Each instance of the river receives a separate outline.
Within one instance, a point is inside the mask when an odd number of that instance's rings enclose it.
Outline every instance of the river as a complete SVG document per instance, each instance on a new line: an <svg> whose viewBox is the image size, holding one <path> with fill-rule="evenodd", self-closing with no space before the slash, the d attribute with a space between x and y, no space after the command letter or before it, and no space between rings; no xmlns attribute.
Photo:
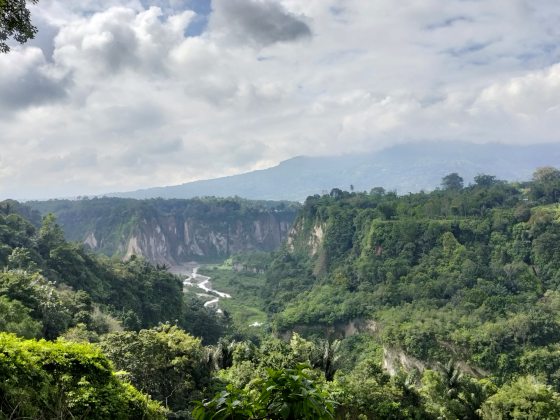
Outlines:
<svg viewBox="0 0 560 420"><path fill-rule="evenodd" d="M198 296L204 298L212 298L204 303L204 307L215 309L218 313L222 313L222 311L218 305L221 298L228 299L232 297L229 294L213 289L211 281L211 277L198 274L199 266L193 266L191 271L183 281L184 287L196 287L204 291L204 293L197 293Z"/></svg>
<svg viewBox="0 0 560 420"><path fill-rule="evenodd" d="M199 274L198 271L201 265L195 262L191 262L178 266L171 267L169 271L177 275L186 276L183 281L184 288L196 288L200 289L203 292L196 293L197 296L205 300L204 307L215 309L217 313L223 313L222 309L219 306L220 299L229 299L233 297L230 294L213 289L211 281L211 277ZM261 327L263 323L256 321L248 325L252 327Z"/></svg>

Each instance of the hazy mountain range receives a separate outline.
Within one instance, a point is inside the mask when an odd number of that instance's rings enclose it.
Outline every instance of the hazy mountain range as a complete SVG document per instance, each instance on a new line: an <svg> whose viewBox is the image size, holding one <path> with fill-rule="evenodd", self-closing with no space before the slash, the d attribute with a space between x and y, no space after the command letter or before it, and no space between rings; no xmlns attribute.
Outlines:
<svg viewBox="0 0 560 420"><path fill-rule="evenodd" d="M107 194L107 196L143 199L148 198L189 198L199 196L215 196L220 197L237 196L250 199L303 201L307 196L327 192L336 187L349 191L351 184L356 191L368 191L375 186L381 186L388 190L395 190L401 194L423 190L433 190L439 186L442 177L452 172L458 172L468 185L478 173L496 175L500 179L513 181L530 179L534 170L542 166L560 167L560 143L521 146L491 143L487 144L476 144L460 142L427 142L399 145L375 153L324 157L296 157L282 162L274 167L232 176L191 182L180 185L152 188L120 193Z"/></svg>

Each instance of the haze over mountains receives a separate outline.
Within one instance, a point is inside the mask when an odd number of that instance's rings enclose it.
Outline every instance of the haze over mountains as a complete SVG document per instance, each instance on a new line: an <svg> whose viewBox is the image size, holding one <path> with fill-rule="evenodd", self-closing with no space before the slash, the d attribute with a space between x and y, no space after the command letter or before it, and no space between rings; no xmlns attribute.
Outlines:
<svg viewBox="0 0 560 420"><path fill-rule="evenodd" d="M521 181L530 179L534 170L542 166L560 167L560 143L522 146L491 143L477 144L462 142L427 142L399 145L375 153L326 157L297 157L284 161L272 168L226 177L191 182L179 185L145 189L135 191L110 194L106 196L142 199L149 198L189 198L199 196L216 196L220 197L237 196L249 199L303 201L307 196L327 192L336 187L348 190L352 186L357 191L367 191L377 186L403 194L424 190L428 191L439 187L442 177L452 172L458 172L468 185L478 173L490 174L507 181Z"/></svg>

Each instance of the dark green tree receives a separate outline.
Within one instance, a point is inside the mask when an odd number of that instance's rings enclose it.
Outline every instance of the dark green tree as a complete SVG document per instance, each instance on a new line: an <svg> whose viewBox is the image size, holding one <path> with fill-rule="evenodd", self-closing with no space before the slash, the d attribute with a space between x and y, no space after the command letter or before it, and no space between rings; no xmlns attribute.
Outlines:
<svg viewBox="0 0 560 420"><path fill-rule="evenodd" d="M130 381L139 389L165 404L165 406L177 412L186 409L193 398L199 398L203 396L199 393L209 378L209 371L206 363L204 350L199 339L193 337L175 326L164 324L156 328L134 332L124 332L110 334L104 337L100 343L100 347L117 368L127 371L130 375Z"/></svg>
<svg viewBox="0 0 560 420"><path fill-rule="evenodd" d="M485 401L481 408L482 418L487 419L547 419L551 420L560 418L560 394L554 391L550 387L538 382L534 377L520 377L513 383L504 385L497 393Z"/></svg>
<svg viewBox="0 0 560 420"><path fill-rule="evenodd" d="M464 182L463 178L461 177L456 173L451 173L442 178L442 188L445 190L460 190L463 188Z"/></svg>
<svg viewBox="0 0 560 420"><path fill-rule="evenodd" d="M6 41L11 38L20 43L24 43L31 39L33 39L37 31L36 27L32 25L31 21L30 12L26 3L31 3L35 4L39 0L0 0L0 53L6 53L11 50Z"/></svg>
<svg viewBox="0 0 560 420"><path fill-rule="evenodd" d="M485 187L489 187L501 182L496 179L496 176L489 175L483 174L479 174L473 178L477 186Z"/></svg>
<svg viewBox="0 0 560 420"><path fill-rule="evenodd" d="M531 188L531 195L533 199L546 203L550 203L557 202L560 197L560 170L552 167L541 167L536 170L533 175L533 184Z"/></svg>
<svg viewBox="0 0 560 420"><path fill-rule="evenodd" d="M43 218L42 225L38 234L37 243L39 251L43 257L48 257L50 251L55 249L55 248L65 244L64 233L61 227L57 224L55 215L51 213Z"/></svg>

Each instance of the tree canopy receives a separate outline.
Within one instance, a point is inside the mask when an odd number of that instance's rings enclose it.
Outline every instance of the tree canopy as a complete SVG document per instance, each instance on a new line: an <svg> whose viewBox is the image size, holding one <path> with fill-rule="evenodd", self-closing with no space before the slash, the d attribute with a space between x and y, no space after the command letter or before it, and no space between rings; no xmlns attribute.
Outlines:
<svg viewBox="0 0 560 420"><path fill-rule="evenodd" d="M32 25L30 13L27 3L31 3L35 4L39 0L0 0L0 53L6 53L11 50L7 42L11 38L20 43L24 43L33 38L37 32L37 28Z"/></svg>
<svg viewBox="0 0 560 420"><path fill-rule="evenodd" d="M91 345L71 343L63 341L53 342L17 339L13 334L0 333L0 414L0 418L31 418L38 419L61 418L86 418L99 419L108 418L131 419L165 419L165 410L157 403L139 392L129 384L120 380L113 370L110 362L100 351Z"/></svg>
<svg viewBox="0 0 560 420"><path fill-rule="evenodd" d="M459 190L463 188L463 178L456 173L451 173L442 178L442 185L443 189L448 190Z"/></svg>

